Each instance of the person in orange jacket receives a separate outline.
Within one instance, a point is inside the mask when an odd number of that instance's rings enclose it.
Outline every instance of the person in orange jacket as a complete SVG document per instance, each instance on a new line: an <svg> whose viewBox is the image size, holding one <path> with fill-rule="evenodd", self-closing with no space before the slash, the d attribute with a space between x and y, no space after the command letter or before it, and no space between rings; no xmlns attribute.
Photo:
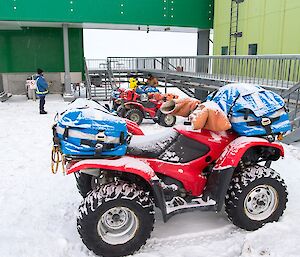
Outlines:
<svg viewBox="0 0 300 257"><path fill-rule="evenodd" d="M159 84L157 78L155 77L151 74L148 75L147 83L149 86L154 87L156 88Z"/></svg>

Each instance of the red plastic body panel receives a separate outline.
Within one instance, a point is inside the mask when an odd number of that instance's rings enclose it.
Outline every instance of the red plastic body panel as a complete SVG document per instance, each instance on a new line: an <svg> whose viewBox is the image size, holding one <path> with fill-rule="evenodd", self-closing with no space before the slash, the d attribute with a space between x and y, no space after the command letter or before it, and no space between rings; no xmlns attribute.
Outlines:
<svg viewBox="0 0 300 257"><path fill-rule="evenodd" d="M181 181L186 190L192 193L192 195L197 196L201 195L205 187L206 183L206 178L202 174L202 170L209 164L218 159L221 154L223 150L230 142L236 138L236 134L229 132L214 132L206 130L186 130L185 126L180 127L175 128L179 133L191 138L208 146L210 150L207 154L197 159L187 163L172 163L159 160L155 159L147 159L147 161L155 172L160 173L178 180Z"/></svg>
<svg viewBox="0 0 300 257"><path fill-rule="evenodd" d="M144 114L147 113L148 113L151 118L154 118L158 109L157 107L152 108L148 108L144 107L141 103L137 102L127 102L123 105L126 107L127 106L133 106L137 109L141 110ZM161 106L160 104L159 106Z"/></svg>
<svg viewBox="0 0 300 257"><path fill-rule="evenodd" d="M237 167L240 160L247 150L252 147L259 146L264 146L277 148L280 152L280 156L284 156L284 150L282 145L278 143L271 143L265 139L261 138L253 137L247 137L243 136L238 138L233 141L224 149L222 154L218 159L215 166L214 167L215 170L225 169L231 167Z"/></svg>
<svg viewBox="0 0 300 257"><path fill-rule="evenodd" d="M221 155L222 151L230 142L236 138L236 134L229 132L213 132L206 130L201 130L196 131L192 130L186 130L185 126L181 127L177 127L175 128L178 132L182 134L206 145L210 148L210 151L205 155L197 159L187 163L173 163L151 158L147 159L141 159L145 162L147 162L152 169L157 173L159 173L181 181L185 189L195 196L201 195L205 187L206 183L206 178L202 174L202 170L209 164L215 160Z"/></svg>
<svg viewBox="0 0 300 257"><path fill-rule="evenodd" d="M143 178L150 183L150 181L157 178L156 174L150 166L146 163L137 158L127 156L114 159L91 159L79 161L70 166L67 170L67 175L81 170L90 169L94 169L115 170L135 174Z"/></svg>
<svg viewBox="0 0 300 257"><path fill-rule="evenodd" d="M137 94L135 90L131 89L125 89L127 90L123 91L121 97L126 101L136 101L140 98L139 94Z"/></svg>
<svg viewBox="0 0 300 257"><path fill-rule="evenodd" d="M206 130L189 130L184 126L175 128L179 133L199 142L204 144L209 147L209 151L203 156L187 163L174 163L152 158L143 158L132 156L126 156L116 159L85 160L74 164L71 164L67 171L68 174L84 169L91 168L96 168L110 170L116 170L135 174L140 176L150 183L150 179L157 178L155 174L162 174L175 179L181 182L186 190L194 196L200 196L205 188L207 180L205 176L202 175L202 171L211 163L216 162L214 169L224 169L230 167L236 167L242 156L250 147L257 146L270 146L279 149L282 156L284 155L283 147L277 143L270 143L264 139L253 137L238 137L234 132L214 132Z"/></svg>
<svg viewBox="0 0 300 257"><path fill-rule="evenodd" d="M144 135L143 131L140 128L137 123L134 122L128 119L125 119L128 131L130 133L133 135Z"/></svg>

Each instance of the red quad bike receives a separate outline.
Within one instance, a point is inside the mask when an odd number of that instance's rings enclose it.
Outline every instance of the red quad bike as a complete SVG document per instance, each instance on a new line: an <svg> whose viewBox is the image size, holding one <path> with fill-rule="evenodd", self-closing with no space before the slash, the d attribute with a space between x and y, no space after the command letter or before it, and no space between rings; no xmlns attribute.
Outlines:
<svg viewBox="0 0 300 257"><path fill-rule="evenodd" d="M117 111L118 116L128 119L137 123L137 124L141 124L144 118L147 119L152 119L160 125L166 127L172 127L176 122L176 117L172 115L168 114L163 114L160 110L161 105L163 104L163 100L149 99L147 94L137 94L133 89L128 89L123 92L122 97L117 100L119 104Z"/></svg>
<svg viewBox="0 0 300 257"><path fill-rule="evenodd" d="M165 222L175 214L180 212L206 210L216 212L220 211L224 205L228 217L236 226L248 230L255 230L270 222L277 221L283 213L286 207L288 193L285 183L278 173L269 166L285 154L283 148L279 143L270 143L267 139L256 137L240 137L229 131L220 133L203 130L194 131L184 126L168 130L164 133L149 138L141 135L141 130L132 123L128 126L130 132L141 136L133 136L125 156L116 158L77 160L70 160L67 166L67 174L75 174L78 188L84 199L80 206L77 221L79 233L85 245L97 255L106 256L125 256L133 253L146 243L153 229L154 221L154 207L159 208Z"/></svg>

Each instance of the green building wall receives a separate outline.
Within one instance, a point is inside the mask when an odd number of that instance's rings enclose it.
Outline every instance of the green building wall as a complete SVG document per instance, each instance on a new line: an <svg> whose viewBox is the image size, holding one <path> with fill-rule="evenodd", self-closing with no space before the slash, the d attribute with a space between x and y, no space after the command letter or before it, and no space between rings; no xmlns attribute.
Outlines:
<svg viewBox="0 0 300 257"><path fill-rule="evenodd" d="M246 0L239 4L239 9L238 30L243 33L242 37L237 39L237 55L247 55L248 53L249 44L257 44L257 54L300 54L300 0ZM231 0L215 0L214 21L214 55L221 55L221 48L229 45L230 23L230 16Z"/></svg>
<svg viewBox="0 0 300 257"><path fill-rule="evenodd" d="M64 72L63 32L61 28L22 28L22 30L0 30L0 73L6 73L29 72L35 71L38 66L47 72ZM70 62L70 66L71 72L83 72L83 33L82 29L69 29Z"/></svg>
<svg viewBox="0 0 300 257"><path fill-rule="evenodd" d="M191 27L205 29L211 28L213 23L213 0L96 0L46 0L42 1L38 0L28 0L24 1L8 0L0 0L0 20L11 21L53 22L80 23L95 23L118 24L147 25L172 26Z"/></svg>

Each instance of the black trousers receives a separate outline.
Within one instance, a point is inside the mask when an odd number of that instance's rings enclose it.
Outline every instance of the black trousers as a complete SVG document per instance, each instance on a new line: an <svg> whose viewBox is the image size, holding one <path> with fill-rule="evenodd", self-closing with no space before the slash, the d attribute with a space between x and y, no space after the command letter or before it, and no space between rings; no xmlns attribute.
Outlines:
<svg viewBox="0 0 300 257"><path fill-rule="evenodd" d="M40 98L39 107L40 111L43 111L44 109L45 101L45 97L47 96L43 95L40 95L39 98Z"/></svg>

